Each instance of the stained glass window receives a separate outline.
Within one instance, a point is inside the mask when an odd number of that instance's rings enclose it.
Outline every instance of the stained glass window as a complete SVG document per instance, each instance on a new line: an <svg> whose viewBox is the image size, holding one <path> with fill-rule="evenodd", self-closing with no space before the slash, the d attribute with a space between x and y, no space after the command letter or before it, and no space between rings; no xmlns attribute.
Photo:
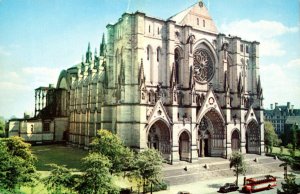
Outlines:
<svg viewBox="0 0 300 194"><path fill-rule="evenodd" d="M214 66L213 61L208 51L204 49L197 49L194 53L193 59L194 57L193 68L194 72L193 72L195 80L201 83L206 83L212 79L214 74Z"/></svg>

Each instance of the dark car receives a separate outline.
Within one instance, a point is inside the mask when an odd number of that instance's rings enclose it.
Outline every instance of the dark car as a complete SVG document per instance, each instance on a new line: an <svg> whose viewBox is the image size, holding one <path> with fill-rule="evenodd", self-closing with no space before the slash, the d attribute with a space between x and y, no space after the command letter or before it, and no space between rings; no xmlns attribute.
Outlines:
<svg viewBox="0 0 300 194"><path fill-rule="evenodd" d="M219 192L225 193L238 190L239 188L236 184L232 183L226 183L224 186L220 187Z"/></svg>

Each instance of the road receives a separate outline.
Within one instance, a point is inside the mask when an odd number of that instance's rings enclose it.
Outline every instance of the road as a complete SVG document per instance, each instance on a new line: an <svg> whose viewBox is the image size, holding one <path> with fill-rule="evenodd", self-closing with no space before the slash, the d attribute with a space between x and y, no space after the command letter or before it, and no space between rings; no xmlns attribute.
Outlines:
<svg viewBox="0 0 300 194"><path fill-rule="evenodd" d="M225 183L227 183L225 182L231 183L235 181L235 177L226 177L222 178L214 179L204 181L196 182L188 184L171 186L168 190L164 191L156 192L154 193L161 194L176 194L180 191L186 191L191 193L192 194L218 194L219 187ZM271 175L276 176L278 181L278 185L277 187L270 190L266 190L255 193L264 194L276 194L277 192L277 188L281 188L281 183L283 180L283 173L281 172L277 172L275 173L271 173ZM242 175L239 179L239 182L240 190L243 182L243 177ZM296 181L300 183L300 174L296 174ZM262 176L257 174L255 175L247 175L247 177L253 177ZM230 192L230 194L236 194L241 192L237 191L235 192Z"/></svg>

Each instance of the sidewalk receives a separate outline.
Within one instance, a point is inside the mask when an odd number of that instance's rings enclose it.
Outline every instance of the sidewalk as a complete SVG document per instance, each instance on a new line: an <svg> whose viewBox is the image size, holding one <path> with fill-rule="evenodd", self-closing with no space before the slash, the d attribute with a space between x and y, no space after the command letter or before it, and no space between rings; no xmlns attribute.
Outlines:
<svg viewBox="0 0 300 194"><path fill-rule="evenodd" d="M164 191L155 192L153 193L160 194L176 194L180 191L187 191L191 193L192 194L199 194L212 193L216 193L219 189L219 187L223 185L228 182L228 183L232 183L237 179L233 176L231 177L214 179L202 181L187 184L181 185L175 185L168 188L168 190ZM284 178L283 177L283 172L277 172L273 173L270 173L271 175L276 176L279 180ZM246 174L246 177L256 177L266 175L264 174L258 174L250 175ZM239 178L239 186L241 187L243 183L244 176L241 175ZM300 174L296 174L297 177L300 177Z"/></svg>

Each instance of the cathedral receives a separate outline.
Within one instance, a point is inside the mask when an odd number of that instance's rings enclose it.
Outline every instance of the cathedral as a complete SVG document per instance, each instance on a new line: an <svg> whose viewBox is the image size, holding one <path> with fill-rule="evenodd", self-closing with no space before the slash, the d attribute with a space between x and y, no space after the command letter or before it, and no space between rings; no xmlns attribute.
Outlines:
<svg viewBox="0 0 300 194"><path fill-rule="evenodd" d="M259 42L253 41L247 41L235 36L227 36L219 32L205 5L200 1L183 11L165 20L148 16L143 12L124 13L116 23L107 25L107 41L103 35L99 51L92 52L89 44L86 54L81 63L62 71L59 77L55 90L59 91L53 111L57 111L66 116L66 120L64 137L71 144L87 147L95 135L98 129L107 129L118 135L126 145L135 150L141 151L150 147L159 150L166 161L171 163L181 160L192 162L200 157L229 157L233 151L239 151L243 153L264 154L264 144L263 96L259 73ZM36 118L48 110L36 109Z"/></svg>

